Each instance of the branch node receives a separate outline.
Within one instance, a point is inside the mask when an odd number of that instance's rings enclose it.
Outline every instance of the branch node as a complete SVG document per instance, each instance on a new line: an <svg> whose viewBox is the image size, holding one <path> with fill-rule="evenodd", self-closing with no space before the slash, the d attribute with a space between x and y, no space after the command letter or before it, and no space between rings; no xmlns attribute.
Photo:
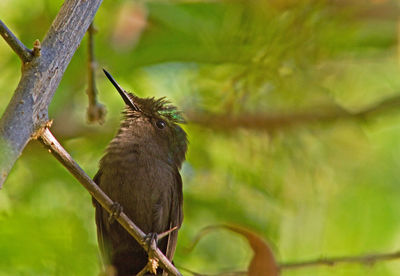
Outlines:
<svg viewBox="0 0 400 276"><path fill-rule="evenodd" d="M53 120L49 120L40 127L39 127L37 131L31 135L31 139L37 140L38 139L42 136L45 130L50 128L53 122Z"/></svg>
<svg viewBox="0 0 400 276"><path fill-rule="evenodd" d="M32 52L35 57L39 57L41 54L41 44L39 40L40 39L36 39L34 43L33 50Z"/></svg>
<svg viewBox="0 0 400 276"><path fill-rule="evenodd" d="M98 122L99 124L103 124L105 120L105 116L107 112L107 111L104 105L97 102L93 104L89 104L89 105L87 109L87 119L89 123Z"/></svg>

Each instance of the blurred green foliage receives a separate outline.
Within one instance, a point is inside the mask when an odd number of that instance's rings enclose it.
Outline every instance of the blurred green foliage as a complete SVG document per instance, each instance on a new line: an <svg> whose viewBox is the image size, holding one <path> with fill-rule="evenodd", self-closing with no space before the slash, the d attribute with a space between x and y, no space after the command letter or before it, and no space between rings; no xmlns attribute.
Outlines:
<svg viewBox="0 0 400 276"><path fill-rule="evenodd" d="M89 175L94 175L105 147L117 130L123 103L102 75L100 68L106 67L123 86L141 96L166 96L183 109L190 112L198 111L237 115L258 112L290 113L298 111L321 112L328 106L355 112L400 92L400 77L397 35L399 5L394 1L289 1L154 1L134 2L122 1L104 1L98 12L95 22L98 29L95 52L99 66L97 82L100 99L108 108L107 121L103 126L87 126L85 120L86 105L86 37L71 62L50 107L55 135ZM209 234L190 254L185 250L202 227L223 222L241 225L252 229L270 242L280 262L399 250L400 207L400 117L397 110L362 121L319 122L276 131L272 133L240 129L224 132L190 123L185 127L191 140L187 160L183 168L185 220L181 231L175 262L178 266L205 273L245 269L252 253L243 239L224 231ZM97 275L99 268L94 219L90 196L77 182L39 143L34 141L29 144L18 161L0 193L0 275ZM16 0L1 0L0 17L26 45L31 46L36 38L43 38L63 1L43 0L32 1ZM399 275L400 262L381 262L373 266L343 265L283 271L282 275ZM20 62L4 42L0 42L0 111L3 112L19 80Z"/></svg>

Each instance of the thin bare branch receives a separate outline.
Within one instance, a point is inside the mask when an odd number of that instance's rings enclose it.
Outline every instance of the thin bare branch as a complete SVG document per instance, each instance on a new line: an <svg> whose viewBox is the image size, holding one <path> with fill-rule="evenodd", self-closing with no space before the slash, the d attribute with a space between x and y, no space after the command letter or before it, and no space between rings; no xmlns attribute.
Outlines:
<svg viewBox="0 0 400 276"><path fill-rule="evenodd" d="M349 263L353 263L365 265L372 265L380 261L387 261L396 260L400 259L400 251L396 251L398 252L388 253L374 254L355 256L350 256L331 258L323 258L301 262L296 262L284 263L280 264L280 269L286 269L284 270L293 269L298 269L313 266L321 266L319 265L331 266L339 264Z"/></svg>
<svg viewBox="0 0 400 276"><path fill-rule="evenodd" d="M89 192L103 207L107 212L112 213L112 207L114 203L99 187L79 166L68 153L59 143L47 127L45 127L38 132L38 138L50 151L56 159L60 161L70 172ZM116 219L143 248L149 253L148 245L145 241L145 235L129 218L123 211ZM177 270L158 248L154 251L151 251L160 262L161 266L165 269L172 275L181 276L180 272Z"/></svg>
<svg viewBox="0 0 400 276"><path fill-rule="evenodd" d="M89 123L97 122L101 124L105 121L106 109L104 105L100 104L97 99L97 91L95 79L95 73L97 65L95 60L94 53L94 35L97 31L94 26L92 21L87 31L88 35L88 85L87 92L89 103L87 110L87 118Z"/></svg>
<svg viewBox="0 0 400 276"><path fill-rule="evenodd" d="M400 106L400 96L395 96L383 100L366 108L356 112L350 112L336 107L320 108L322 107L308 108L312 111L304 112L297 112L285 114L279 113L274 114L265 112L261 113L233 115L229 114L213 114L205 113L185 112L188 120L191 123L214 129L227 131L239 128L272 131L300 125L305 125L315 123L331 122L341 120L360 120L390 111L399 110Z"/></svg>
<svg viewBox="0 0 400 276"><path fill-rule="evenodd" d="M400 251L395 251L397 252L387 253L373 254L354 256L348 256L332 258L320 258L318 259L299 262L291 262L283 263L279 264L279 268L282 272L282 270L300 269L316 266L331 266L348 263L352 264L369 265L373 265L378 262L385 261L391 261L400 259ZM213 274L208 274L200 273L181 267L180 269L188 272L195 276L238 276L247 275L247 271L239 271L225 272Z"/></svg>
<svg viewBox="0 0 400 276"><path fill-rule="evenodd" d="M24 64L25 63L30 61L33 59L33 55L32 51L25 46L8 28L0 19L0 34L13 50L20 58Z"/></svg>

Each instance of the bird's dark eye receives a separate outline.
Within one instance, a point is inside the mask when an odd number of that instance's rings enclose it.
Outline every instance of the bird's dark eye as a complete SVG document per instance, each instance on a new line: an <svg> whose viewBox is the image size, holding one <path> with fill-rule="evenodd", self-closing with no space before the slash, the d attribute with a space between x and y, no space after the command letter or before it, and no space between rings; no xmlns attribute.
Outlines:
<svg viewBox="0 0 400 276"><path fill-rule="evenodd" d="M162 129L166 127L166 125L165 121L161 120L157 120L156 122L156 126L160 129Z"/></svg>

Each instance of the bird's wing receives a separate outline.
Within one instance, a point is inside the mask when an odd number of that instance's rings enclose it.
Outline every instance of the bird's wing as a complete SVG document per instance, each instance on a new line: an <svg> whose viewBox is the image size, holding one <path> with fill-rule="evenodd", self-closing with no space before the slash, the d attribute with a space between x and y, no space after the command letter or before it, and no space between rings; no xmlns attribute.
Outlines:
<svg viewBox="0 0 400 276"><path fill-rule="evenodd" d="M92 197L92 202L95 208L95 219L97 227L97 235L98 243L102 259L104 265L108 265L109 263L109 257L107 248L108 240L107 242L107 237L105 234L106 229L104 224L103 215L104 209L96 199ZM100 183L101 171L98 171L93 180L100 187Z"/></svg>
<svg viewBox="0 0 400 276"><path fill-rule="evenodd" d="M175 251L177 243L178 234L178 230L181 226L183 219L183 211L182 207L183 203L182 184L181 174L180 176L178 169L176 169L175 178L175 188L174 186L175 191L172 192L172 196L170 212L170 229L176 227L179 228L169 234L167 247L166 256L170 261L172 261Z"/></svg>

